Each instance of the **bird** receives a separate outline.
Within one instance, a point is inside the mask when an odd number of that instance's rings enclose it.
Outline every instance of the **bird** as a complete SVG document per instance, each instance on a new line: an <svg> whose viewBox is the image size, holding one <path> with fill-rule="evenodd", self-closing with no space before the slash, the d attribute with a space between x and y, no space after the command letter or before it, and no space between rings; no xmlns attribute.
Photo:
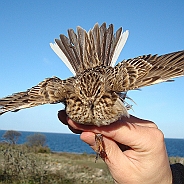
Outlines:
<svg viewBox="0 0 184 184"><path fill-rule="evenodd" d="M149 54L136 57L121 61L116 66L115 64L127 40L129 34L128 30L123 32L122 26L115 33L113 23L108 26L104 22L101 26L97 23L88 32L78 25L76 32L72 29L68 29L68 37L61 33L59 39L55 39L55 43L50 43L51 47L73 74L73 76L63 80L57 77L47 78L35 86L24 92L19 92L0 99L0 115L10 111L16 112L22 109L45 104L49 104L64 103L67 116L77 123L87 125L94 125L98 127L111 124L121 118L122 116L129 117L128 109L129 111L131 105L126 105L126 94L129 90L133 90L163 82L173 80L173 78L184 76L184 50L174 52L162 55L153 55ZM97 136L98 150L99 155L104 155L105 151L101 145L103 141L101 136Z"/></svg>

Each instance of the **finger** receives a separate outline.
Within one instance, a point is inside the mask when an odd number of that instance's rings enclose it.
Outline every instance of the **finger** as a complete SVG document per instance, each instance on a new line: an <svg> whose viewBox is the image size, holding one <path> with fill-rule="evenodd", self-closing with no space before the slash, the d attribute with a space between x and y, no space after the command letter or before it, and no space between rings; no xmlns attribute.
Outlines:
<svg viewBox="0 0 184 184"><path fill-rule="evenodd" d="M146 137L148 137L149 138L154 131L150 130L152 129L156 129L157 131L157 128L153 127L141 126L135 123L124 122L118 121L107 126L98 127L94 126L89 126L76 124L76 123L69 119L68 122L74 129L79 129L83 131L90 131L95 133L99 133L116 141L122 144L127 145L133 148L137 146L137 144L143 144L140 142L143 142L144 144L145 138ZM142 121L145 122L145 120L142 120L138 121L138 124L141 122L142 124ZM156 135L156 130L155 132ZM150 133L151 131L151 135Z"/></svg>
<svg viewBox="0 0 184 184"><path fill-rule="evenodd" d="M80 136L81 140L88 144L95 152L96 147L95 134L96 133L90 132L82 132ZM126 150L130 148L125 145L119 144L117 141L116 143L120 149L121 151L125 151ZM104 137L103 138L104 140Z"/></svg>
<svg viewBox="0 0 184 184"><path fill-rule="evenodd" d="M119 147L118 144L111 139L107 137L103 137L104 147L105 145L105 151L107 155L107 159L106 157L105 161L108 165L109 163L112 164L112 162L116 161L117 158L123 157L125 158L126 156ZM95 152L96 150L96 145L95 138L95 134L91 132L83 132L80 137L82 141L83 141L89 145Z"/></svg>
<svg viewBox="0 0 184 184"><path fill-rule="evenodd" d="M65 110L60 110L58 113L58 117L61 122L66 125L68 125L69 129L74 133L76 134L80 134L83 132L81 130L73 128L73 127L68 124L68 117Z"/></svg>
<svg viewBox="0 0 184 184"><path fill-rule="evenodd" d="M127 117L122 117L120 121L132 123L134 123L141 126L145 126L149 127L158 128L156 124L155 123L151 121L138 118L132 115L131 114L129 118Z"/></svg>
<svg viewBox="0 0 184 184"><path fill-rule="evenodd" d="M123 117L119 120L116 122L120 122L122 123L127 122L136 124L142 126L157 128L158 128L156 124L153 122L148 120L144 120L136 117L132 115L131 114L129 118L127 117ZM69 122L68 123L72 126L76 128L74 129L88 130L92 130L96 128L96 127L97 126L87 125L78 124L69 119ZM113 126L113 125L115 122L107 126L102 126L104 129L104 127L108 127Z"/></svg>
<svg viewBox="0 0 184 184"><path fill-rule="evenodd" d="M95 144L95 133L91 132L84 132L80 135L80 139L89 145L90 147L94 148Z"/></svg>
<svg viewBox="0 0 184 184"><path fill-rule="evenodd" d="M69 129L74 133L77 134L81 134L83 132L81 130L75 129L69 125L68 124Z"/></svg>
<svg viewBox="0 0 184 184"><path fill-rule="evenodd" d="M63 124L68 125L67 119L67 115L65 110L62 110L58 111L58 118Z"/></svg>
<svg viewBox="0 0 184 184"><path fill-rule="evenodd" d="M80 136L81 140L88 144L95 152L96 150L96 146L95 137L95 133L91 132L83 132ZM109 152L108 150L110 149L106 148L110 146L109 145L107 141L108 138L104 137L103 136L103 140L105 144L104 143L105 149L106 150L104 151ZM115 144L117 145L116 142ZM117 147L119 150L118 146Z"/></svg>

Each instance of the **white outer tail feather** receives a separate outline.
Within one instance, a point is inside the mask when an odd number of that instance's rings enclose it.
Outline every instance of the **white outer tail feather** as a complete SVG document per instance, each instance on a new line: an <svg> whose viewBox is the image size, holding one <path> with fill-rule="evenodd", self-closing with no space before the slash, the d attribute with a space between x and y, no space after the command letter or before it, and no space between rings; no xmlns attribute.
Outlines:
<svg viewBox="0 0 184 184"><path fill-rule="evenodd" d="M125 32L121 33L121 35L117 44L112 58L111 65L110 66L114 67L117 60L126 42L129 34L129 32L127 29Z"/></svg>
<svg viewBox="0 0 184 184"><path fill-rule="evenodd" d="M58 43L50 43L50 46L52 49L58 56L65 64L68 68L73 74L75 77L76 74L74 70L69 61L63 52L59 47L57 44Z"/></svg>

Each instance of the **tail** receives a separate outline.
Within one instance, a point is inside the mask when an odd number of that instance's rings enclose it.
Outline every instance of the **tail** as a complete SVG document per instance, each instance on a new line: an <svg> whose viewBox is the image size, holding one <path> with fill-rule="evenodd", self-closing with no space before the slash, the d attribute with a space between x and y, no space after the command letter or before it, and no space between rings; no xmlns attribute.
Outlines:
<svg viewBox="0 0 184 184"><path fill-rule="evenodd" d="M129 31L122 32L122 28L119 28L116 32L116 34L113 33L113 26L111 23L107 29L104 22L100 27L97 23L88 33L81 27L77 27L77 35L72 28L68 30L68 34L69 38L64 35L60 34L60 40L56 38L54 44L50 43L51 47L54 51L62 60L74 75L79 74L85 70L98 66L102 65L107 66L114 66L116 61L119 57L120 53L124 46L128 37Z"/></svg>

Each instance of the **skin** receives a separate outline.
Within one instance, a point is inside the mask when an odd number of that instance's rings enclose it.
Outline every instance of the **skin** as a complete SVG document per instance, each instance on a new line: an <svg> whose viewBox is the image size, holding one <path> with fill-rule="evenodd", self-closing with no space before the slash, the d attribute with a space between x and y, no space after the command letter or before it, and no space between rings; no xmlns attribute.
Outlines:
<svg viewBox="0 0 184 184"><path fill-rule="evenodd" d="M93 126L87 126L75 123L70 119L66 115L65 111L59 111L58 116L59 120L70 127L69 128L75 133L81 134L80 138L95 150L95 133L99 133L103 135L105 149L107 156L104 160L108 167L111 174L114 179L115 183L120 184L172 184L172 176L164 141L164 135L153 122L146 120L140 119L136 117L130 115L130 118L124 118L110 125L106 126L99 127Z"/></svg>

